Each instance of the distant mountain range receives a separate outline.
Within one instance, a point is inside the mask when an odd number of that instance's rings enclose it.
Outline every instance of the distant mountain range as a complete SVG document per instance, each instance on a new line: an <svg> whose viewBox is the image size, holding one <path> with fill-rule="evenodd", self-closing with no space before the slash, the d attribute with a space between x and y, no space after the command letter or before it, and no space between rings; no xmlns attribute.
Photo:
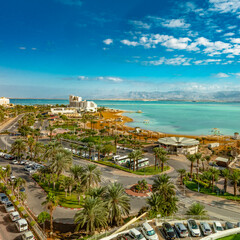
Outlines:
<svg viewBox="0 0 240 240"><path fill-rule="evenodd" d="M175 91L161 92L157 91L149 92L139 92L131 91L123 97L121 98L131 99L160 100L181 100L188 101L186 100L193 101L240 101L240 91L222 91L206 93L190 91Z"/></svg>

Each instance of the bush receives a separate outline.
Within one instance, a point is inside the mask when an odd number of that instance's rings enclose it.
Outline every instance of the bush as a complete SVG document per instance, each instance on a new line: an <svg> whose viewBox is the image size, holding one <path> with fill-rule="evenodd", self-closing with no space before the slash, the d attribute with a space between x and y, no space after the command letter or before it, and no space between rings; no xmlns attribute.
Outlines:
<svg viewBox="0 0 240 240"><path fill-rule="evenodd" d="M11 200L13 201L17 198L15 196L11 196Z"/></svg>
<svg viewBox="0 0 240 240"><path fill-rule="evenodd" d="M3 190L5 186L4 183L0 183L0 188Z"/></svg>
<svg viewBox="0 0 240 240"><path fill-rule="evenodd" d="M11 190L7 190L6 193L8 195L9 195L13 192Z"/></svg>
<svg viewBox="0 0 240 240"><path fill-rule="evenodd" d="M23 215L24 218L28 218L29 216L27 213Z"/></svg>
<svg viewBox="0 0 240 240"><path fill-rule="evenodd" d="M210 185L200 180L194 179L194 182L198 183L205 188L208 188L209 186Z"/></svg>
<svg viewBox="0 0 240 240"><path fill-rule="evenodd" d="M37 223L35 221L31 221L30 224L31 228L32 227Z"/></svg>
<svg viewBox="0 0 240 240"><path fill-rule="evenodd" d="M17 209L21 212L24 211L24 207L20 206L22 207L20 207Z"/></svg>
<svg viewBox="0 0 240 240"><path fill-rule="evenodd" d="M19 201L14 202L15 205L18 206L19 205Z"/></svg>

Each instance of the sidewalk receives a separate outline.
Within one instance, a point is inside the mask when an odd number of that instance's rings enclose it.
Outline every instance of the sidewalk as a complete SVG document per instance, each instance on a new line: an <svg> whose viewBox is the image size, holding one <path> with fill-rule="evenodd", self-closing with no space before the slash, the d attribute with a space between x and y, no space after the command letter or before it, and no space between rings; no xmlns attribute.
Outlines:
<svg viewBox="0 0 240 240"><path fill-rule="evenodd" d="M190 190L185 187L185 190L184 189L184 187L179 185L180 184L176 184L177 192L178 190L179 194L183 196L183 198L189 198L189 200L193 200L216 207L234 212L240 212L240 204L237 202L230 200L225 199L221 197L218 197L200 193L196 192ZM185 192L185 196L184 194L184 190Z"/></svg>

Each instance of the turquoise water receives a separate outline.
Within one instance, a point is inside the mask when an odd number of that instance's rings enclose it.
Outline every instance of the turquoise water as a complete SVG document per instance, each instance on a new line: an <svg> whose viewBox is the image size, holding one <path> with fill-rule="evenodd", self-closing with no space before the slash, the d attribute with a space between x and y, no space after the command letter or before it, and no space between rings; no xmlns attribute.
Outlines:
<svg viewBox="0 0 240 240"><path fill-rule="evenodd" d="M158 101L145 102L141 101L112 101L96 100L95 102L100 106L130 111L135 111L140 110L144 113L127 113L124 115L131 117L134 121L127 124L130 126L137 127L135 126L150 130L176 134L201 135L211 134L212 128L218 128L221 134L228 135L233 135L234 132L240 132L240 103L215 103L197 102L199 103L192 102ZM64 100L26 99L10 99L11 103L18 104L25 104L29 105L36 104L68 104L68 100ZM149 124L144 123L145 120L149 120Z"/></svg>

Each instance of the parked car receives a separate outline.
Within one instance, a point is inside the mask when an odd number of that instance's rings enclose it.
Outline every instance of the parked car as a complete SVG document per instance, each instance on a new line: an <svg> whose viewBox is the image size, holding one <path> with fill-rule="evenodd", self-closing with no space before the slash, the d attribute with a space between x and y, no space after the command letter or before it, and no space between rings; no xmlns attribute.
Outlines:
<svg viewBox="0 0 240 240"><path fill-rule="evenodd" d="M5 193L0 193L0 202L3 203L10 201L9 200Z"/></svg>
<svg viewBox="0 0 240 240"><path fill-rule="evenodd" d="M140 240L146 240L146 238L141 234L142 233L138 231L138 230L134 228L129 231L129 235L135 239Z"/></svg>
<svg viewBox="0 0 240 240"><path fill-rule="evenodd" d="M193 237L198 237L202 234L200 234L200 230L195 220L191 219L190 218L187 222L188 226L190 232Z"/></svg>
<svg viewBox="0 0 240 240"><path fill-rule="evenodd" d="M21 218L18 211L12 211L14 212L10 212L9 217L10 215L11 220L14 222L20 219Z"/></svg>
<svg viewBox="0 0 240 240"><path fill-rule="evenodd" d="M26 166L25 165L24 170L28 171L32 169L30 166Z"/></svg>
<svg viewBox="0 0 240 240"><path fill-rule="evenodd" d="M162 224L162 228L166 238L167 239L171 240L176 238L176 236L175 232L173 228L169 223L166 222Z"/></svg>
<svg viewBox="0 0 240 240"><path fill-rule="evenodd" d="M200 227L204 236L208 236L208 235L212 234L212 232L211 228L208 223L204 222L200 222Z"/></svg>
<svg viewBox="0 0 240 240"><path fill-rule="evenodd" d="M24 232L22 236L22 240L34 240L35 238L32 232L31 231L28 231Z"/></svg>
<svg viewBox="0 0 240 240"><path fill-rule="evenodd" d="M224 230L220 222L216 221L214 221L213 224L213 228L215 232L215 233L220 232Z"/></svg>
<svg viewBox="0 0 240 240"><path fill-rule="evenodd" d="M225 225L225 229L231 229L235 228L234 224L230 222L226 222Z"/></svg>
<svg viewBox="0 0 240 240"><path fill-rule="evenodd" d="M25 192L26 191L24 187L21 187L20 190L20 192Z"/></svg>
<svg viewBox="0 0 240 240"><path fill-rule="evenodd" d="M12 183L13 182L16 180L16 177L13 175L11 175L9 179Z"/></svg>
<svg viewBox="0 0 240 240"><path fill-rule="evenodd" d="M0 152L0 157L4 157L6 153L2 152Z"/></svg>
<svg viewBox="0 0 240 240"><path fill-rule="evenodd" d="M19 163L18 162L17 160L13 160L12 163L13 164L15 165Z"/></svg>
<svg viewBox="0 0 240 240"><path fill-rule="evenodd" d="M19 220L15 222L17 228L19 232L25 231L28 230L28 225L26 219L19 219Z"/></svg>
<svg viewBox="0 0 240 240"><path fill-rule="evenodd" d="M146 222L142 224L142 232L145 238L149 240L158 240L158 236L154 230L149 224L149 223Z"/></svg>
<svg viewBox="0 0 240 240"><path fill-rule="evenodd" d="M183 238L188 237L189 234L187 229L183 223L175 223L174 225L177 232L179 236Z"/></svg>
<svg viewBox="0 0 240 240"><path fill-rule="evenodd" d="M11 160L15 159L15 157L9 154L5 154L4 157L6 160Z"/></svg>
<svg viewBox="0 0 240 240"><path fill-rule="evenodd" d="M240 222L239 222L235 225L238 227L240 227Z"/></svg>
<svg viewBox="0 0 240 240"><path fill-rule="evenodd" d="M24 165L26 162L26 160L21 160L20 163L22 165Z"/></svg>
<svg viewBox="0 0 240 240"><path fill-rule="evenodd" d="M117 240L129 240L127 235L125 234L121 234L117 236Z"/></svg>
<svg viewBox="0 0 240 240"><path fill-rule="evenodd" d="M9 212L15 211L14 204L13 206L12 202L9 201L4 203L4 207L6 211L6 212L10 213Z"/></svg>

